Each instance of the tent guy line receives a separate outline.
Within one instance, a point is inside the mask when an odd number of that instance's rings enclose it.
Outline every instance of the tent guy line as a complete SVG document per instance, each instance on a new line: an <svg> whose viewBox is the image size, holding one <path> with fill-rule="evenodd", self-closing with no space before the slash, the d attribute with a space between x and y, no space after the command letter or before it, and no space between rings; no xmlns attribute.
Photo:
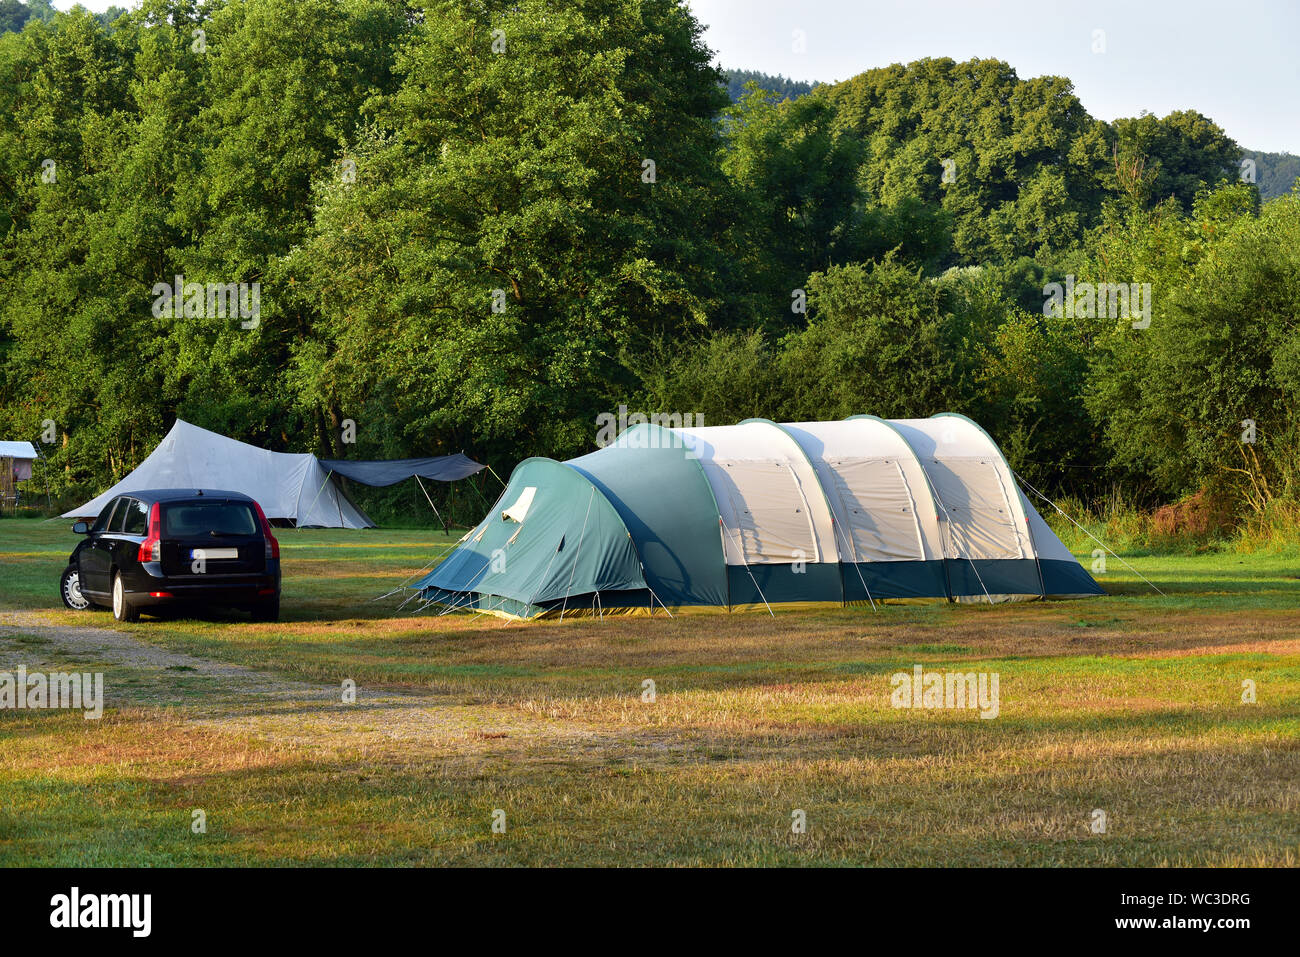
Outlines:
<svg viewBox="0 0 1300 957"><path fill-rule="evenodd" d="M1168 597L1165 593L1116 553L1105 543L1094 535L1060 508L1056 503L1048 498L1017 473L1013 473L1017 480L1042 500L1054 508L1060 514L1120 562L1140 579L1163 597Z"/></svg>

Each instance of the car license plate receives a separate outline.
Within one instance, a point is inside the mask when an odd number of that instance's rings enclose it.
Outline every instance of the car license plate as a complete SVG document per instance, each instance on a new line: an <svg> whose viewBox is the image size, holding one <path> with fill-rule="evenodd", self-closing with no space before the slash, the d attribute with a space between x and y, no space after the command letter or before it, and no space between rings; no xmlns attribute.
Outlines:
<svg viewBox="0 0 1300 957"><path fill-rule="evenodd" d="M191 550L191 558L194 560L202 560L204 561L222 559L235 559L239 557L238 548L197 548Z"/></svg>

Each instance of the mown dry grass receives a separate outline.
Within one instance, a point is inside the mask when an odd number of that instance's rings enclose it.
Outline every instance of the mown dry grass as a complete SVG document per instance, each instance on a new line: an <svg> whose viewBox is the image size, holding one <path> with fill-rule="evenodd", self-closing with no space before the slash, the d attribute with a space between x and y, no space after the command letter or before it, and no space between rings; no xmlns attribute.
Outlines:
<svg viewBox="0 0 1300 957"><path fill-rule="evenodd" d="M104 670L112 699L101 723L66 714L0 713L0 863L272 864L1055 865L1300 865L1300 618L1293 610L1300 585L1285 566L1262 557L1224 569L1212 558L1146 565L1171 597L1128 593L1098 601L997 607L896 606L780 615L690 616L513 624L466 616L391 617L396 601L367 601L419 566L409 547L376 549L370 562L339 548L340 564L306 546L286 554L286 622L263 626L239 618L145 621L127 628L156 657L103 653L34 628L0 625L0 670L21 661ZM972 712L891 708L889 675L919 663L928 669L998 672L1001 713L989 721ZM106 613L41 612L59 627L113 626ZM359 683L357 705L337 700L345 677ZM6 562L50 561L18 558L0 526L0 557ZM1087 828L1096 807L1110 815L1106 835ZM191 833L191 811L207 811L207 834ZM807 834L791 833L793 811L807 812ZM507 833L491 833L493 809L506 812ZM1240 701L1246 679L1255 683L1257 704ZM655 702L641 700L645 679L655 681Z"/></svg>

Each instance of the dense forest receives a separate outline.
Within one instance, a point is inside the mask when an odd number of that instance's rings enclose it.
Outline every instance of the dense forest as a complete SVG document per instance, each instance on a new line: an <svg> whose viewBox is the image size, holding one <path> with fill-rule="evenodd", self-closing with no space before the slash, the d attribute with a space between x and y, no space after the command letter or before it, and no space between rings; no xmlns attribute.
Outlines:
<svg viewBox="0 0 1300 957"><path fill-rule="evenodd" d="M1248 159L1256 165L1255 173L1261 197L1265 201L1277 198L1290 192L1300 177L1300 156L1288 153L1251 152L1243 153L1243 159Z"/></svg>
<svg viewBox="0 0 1300 957"><path fill-rule="evenodd" d="M1088 115L1065 77L1023 78L1001 61L930 59L869 70L843 83L766 91L756 81L734 102L689 10L673 0L441 0L149 0L110 21L82 11L32 18L0 37L0 437L43 439L53 495L68 498L98 490L142 460L176 417L270 448L369 458L467 451L504 473L526 455L570 456L593 448L602 411L702 412L706 423L961 411L984 423L1026 480L1092 502L1114 493L1148 507L1209 493L1243 522L1291 508L1298 495L1296 406L1300 396L1300 202L1289 157L1259 155L1252 183L1239 144L1195 109L1105 122ZM356 445L342 444L342 422L356 422Z"/></svg>
<svg viewBox="0 0 1300 957"><path fill-rule="evenodd" d="M1261 199L1266 201L1289 193L1300 176L1300 156L1284 152L1271 152L1242 150L1242 160L1249 160L1255 167L1246 177L1254 176L1259 188ZM725 71L729 94L734 102L741 99L752 86L776 94L782 99L793 99L808 93L821 84L805 82L755 71L729 69Z"/></svg>
<svg viewBox="0 0 1300 957"><path fill-rule="evenodd" d="M50 0L0 0L0 33L8 31L20 31L30 19L42 22L52 22L58 13ZM101 25L108 26L126 12L125 8L117 6L109 6L104 12L94 15Z"/></svg>
<svg viewBox="0 0 1300 957"><path fill-rule="evenodd" d="M757 71L730 69L724 71L730 98L734 103L745 95L752 84L760 89L776 94L782 99L792 99L809 93L818 84L788 79L781 75L772 75Z"/></svg>

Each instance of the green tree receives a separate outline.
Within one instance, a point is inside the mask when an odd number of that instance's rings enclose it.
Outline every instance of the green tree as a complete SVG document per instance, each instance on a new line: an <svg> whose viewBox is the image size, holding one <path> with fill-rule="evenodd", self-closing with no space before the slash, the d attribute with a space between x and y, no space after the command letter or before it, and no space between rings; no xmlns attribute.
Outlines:
<svg viewBox="0 0 1300 957"><path fill-rule="evenodd" d="M779 374L789 393L787 415L803 419L833 419L866 412L888 418L925 417L940 411L958 411L980 418L983 401L979 379L983 356L979 345L988 341L1006 313L1006 306L995 283L975 269L974 273L927 280L918 269L887 258L883 263L837 266L807 279L812 312L807 329L787 337L782 343Z"/></svg>
<svg viewBox="0 0 1300 957"><path fill-rule="evenodd" d="M635 409L690 413L705 425L735 424L751 417L783 418L790 406L787 388L781 374L778 352L770 339L758 331L719 331L705 337L663 342L627 360L642 383L630 406Z"/></svg>
<svg viewBox="0 0 1300 957"><path fill-rule="evenodd" d="M295 422L288 378L292 351L315 335L288 276L280 277L281 259L311 225L311 180L329 168L356 124L361 102L383 85L398 34L405 30L405 8L393 3L305 4L253 0L219 8L215 16L189 0L145 0L140 8L116 21L112 33L83 11L57 17L52 29L25 32L0 43L0 70L7 79L0 93L0 170L5 172L0 218L8 222L0 265L0 362L5 372L3 414L16 434L35 435L46 417L72 440L54 456L68 487L100 485L138 464L177 413L228 433L281 448L316 446L317 431ZM159 312L157 287L178 275L197 283L261 282L277 320L246 330L239 316ZM334 64L334 84L313 78L321 62Z"/></svg>
<svg viewBox="0 0 1300 957"><path fill-rule="evenodd" d="M32 14L27 5L17 0L0 0L0 33L20 31Z"/></svg>
<svg viewBox="0 0 1300 957"><path fill-rule="evenodd" d="M58 13L50 0L0 0L0 33L21 31L27 22L32 21L48 23L53 21ZM114 10L120 15L122 8L112 7L99 17L108 17ZM101 19L105 24L110 21Z"/></svg>
<svg viewBox="0 0 1300 957"><path fill-rule="evenodd" d="M299 352L294 378L303 401L365 410L355 417L400 446L432 450L472 443L500 454L563 454L591 447L596 412L613 407L636 386L619 354L644 350L657 335L680 336L703 328L719 305L721 284L730 268L717 242L729 223L725 182L718 165L717 116L727 98L688 10L669 0L591 0L559 7L542 0L483 3L452 0L424 5L418 26L398 59L401 88L378 104L375 123L357 140L357 181L321 180L314 230L290 263L309 290L327 336L318 348Z"/></svg>
<svg viewBox="0 0 1300 957"><path fill-rule="evenodd" d="M313 181L344 175L347 149L362 122L365 103L396 88L391 67L407 27L404 4L394 0L232 0L195 27L204 31L188 43L202 62L204 93L193 127L201 163L192 180L189 217L198 238L179 258L179 269L188 281L258 285L261 309L254 329L243 328L255 320L180 319L168 342L169 384L179 394L178 411L200 425L274 446L301 443L316 451L338 450L340 408L300 408L284 400L293 390L288 378L295 354L310 352L318 338L312 305L300 295L293 271L282 258L306 239L314 218Z"/></svg>
<svg viewBox="0 0 1300 957"><path fill-rule="evenodd" d="M119 37L110 38L91 14L80 9L56 17L53 29L25 30L16 48L6 43L5 69L8 74L0 136L8 172L14 177L0 264L0 342L3 346L6 432L35 437L43 420L52 418L60 433L75 440L54 450L55 489L119 473L158 424L158 374L151 362L157 353L148 323L140 320L139 302L145 297L140 252L148 243L136 233L139 217L122 217L121 199L129 191L120 175L122 158L133 150L129 56Z"/></svg>
<svg viewBox="0 0 1300 957"><path fill-rule="evenodd" d="M955 252L965 264L1043 254L1073 246L1096 220L1105 189L1099 177L1108 158L1103 126L1087 115L1066 79L1048 76L1022 81L1008 64L995 60L975 60L959 63L945 57L870 70L846 82L816 91L836 104L838 126L862 140L866 150L861 182L871 204L893 209L908 199L945 210L952 218Z"/></svg>
<svg viewBox="0 0 1300 957"><path fill-rule="evenodd" d="M1185 212L1190 212L1198 190L1217 185L1225 179L1238 179L1241 150L1218 125L1197 111L1174 111L1162 118L1147 114L1135 118L1114 120L1110 132L1114 154L1140 159L1149 178L1145 186L1147 201L1156 203L1171 198L1175 199Z"/></svg>
<svg viewBox="0 0 1300 957"><path fill-rule="evenodd" d="M1090 366L1088 340L1078 325L1063 317L1046 316L1019 308L1010 308L988 341L980 344L981 359L978 380L983 420L994 433L1011 467L1038 488L1088 497L1101 492L1108 474L1095 452L1102 438L1082 399Z"/></svg>
<svg viewBox="0 0 1300 957"><path fill-rule="evenodd" d="M1172 214L1125 223L1099 242L1098 259L1152 283L1155 303L1149 328L1134 330L1129 322L1116 322L1102 333L1085 395L1091 413L1103 427L1115 465L1162 496L1182 495L1204 487L1232 490L1243 501L1261 508L1293 482L1296 447L1294 412L1298 389L1296 355L1300 345L1300 258L1296 253L1300 230L1300 202L1291 196L1259 208L1257 191L1251 186L1236 183L1199 197L1189 218Z"/></svg>
<svg viewBox="0 0 1300 957"><path fill-rule="evenodd" d="M860 197L854 181L861 151L855 139L833 133L834 108L825 100L809 97L783 102L776 95L756 89L726 112L724 170L734 185L742 213L730 244L745 261L751 316L778 330L803 317L793 312L792 296L809 274L854 257L853 243Z"/></svg>

